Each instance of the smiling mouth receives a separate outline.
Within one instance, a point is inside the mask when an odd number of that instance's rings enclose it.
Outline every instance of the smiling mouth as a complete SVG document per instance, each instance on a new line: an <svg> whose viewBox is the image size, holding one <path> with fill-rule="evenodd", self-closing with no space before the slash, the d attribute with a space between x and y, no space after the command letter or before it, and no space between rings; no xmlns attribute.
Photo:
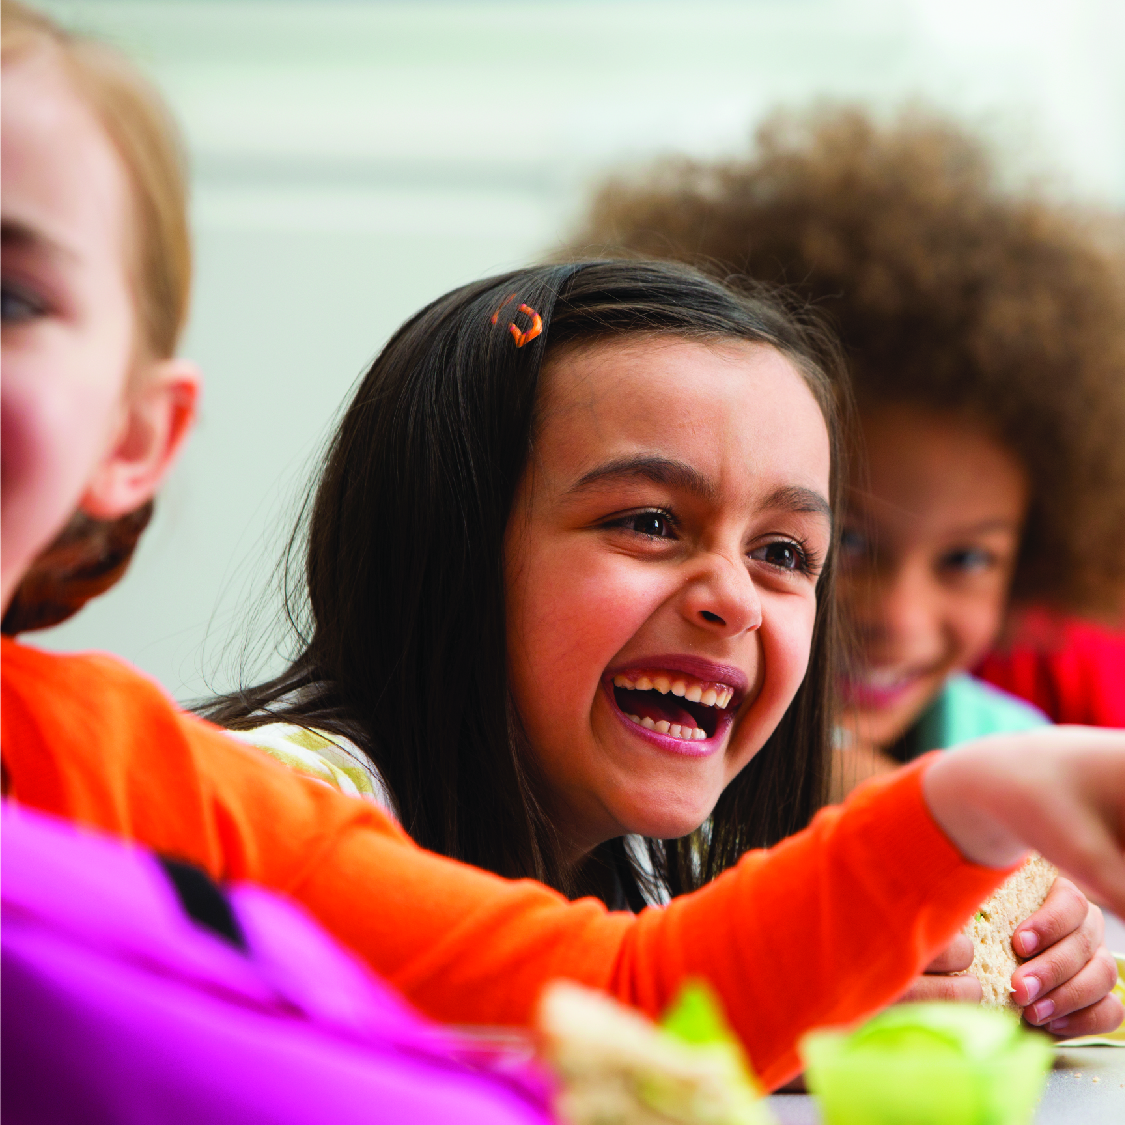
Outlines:
<svg viewBox="0 0 1125 1125"><path fill-rule="evenodd" d="M701 742L712 738L729 725L728 721L737 707L736 688L720 682L701 680L680 672L661 670L631 670L626 673L616 673L612 679L612 694L617 705L626 718L646 730L685 742Z"/></svg>
<svg viewBox="0 0 1125 1125"><path fill-rule="evenodd" d="M899 670L871 669L844 678L841 684L846 701L855 706L878 709L889 708L895 704L925 678L925 673Z"/></svg>

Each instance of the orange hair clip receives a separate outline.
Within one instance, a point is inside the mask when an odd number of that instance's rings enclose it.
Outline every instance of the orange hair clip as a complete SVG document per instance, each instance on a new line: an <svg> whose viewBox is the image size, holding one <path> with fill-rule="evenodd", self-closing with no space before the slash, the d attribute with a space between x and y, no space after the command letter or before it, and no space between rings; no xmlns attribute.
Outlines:
<svg viewBox="0 0 1125 1125"><path fill-rule="evenodd" d="M523 313L531 319L531 326L525 331L521 332L514 323L508 326L513 336L517 349L541 334L543 327L541 316L533 309L526 304L520 304L518 311Z"/></svg>
<svg viewBox="0 0 1125 1125"><path fill-rule="evenodd" d="M508 326L518 349L541 334L543 329L541 315L525 303L520 304L517 311L523 313L531 320L531 324L526 331L521 331L513 322ZM516 298L516 294L512 293L507 296L490 319L493 325L497 325L500 312L510 301Z"/></svg>

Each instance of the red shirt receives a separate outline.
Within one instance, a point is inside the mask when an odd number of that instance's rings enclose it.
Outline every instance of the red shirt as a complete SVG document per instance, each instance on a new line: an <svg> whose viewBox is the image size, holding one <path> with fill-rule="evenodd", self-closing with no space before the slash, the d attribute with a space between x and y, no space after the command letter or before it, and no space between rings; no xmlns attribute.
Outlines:
<svg viewBox="0 0 1125 1125"><path fill-rule="evenodd" d="M9 795L21 803L136 840L162 853L193 861L218 879L249 879L289 894L428 1014L455 1023L528 1024L543 984L562 976L606 991L654 1016L667 1007L685 978L705 976L719 992L763 1082L777 1086L799 1070L796 1040L811 1027L853 1023L894 1000L1008 873L966 863L929 815L920 787L926 760L858 789L845 806L822 811L807 830L767 851L754 851L704 889L638 915L611 912L592 898L573 903L533 880L510 881L419 849L380 809L296 774L191 715L182 714L149 680L109 656L48 654L4 639L0 743Z"/></svg>
<svg viewBox="0 0 1125 1125"><path fill-rule="evenodd" d="M1013 646L990 654L976 672L981 678L1036 705L1056 723L1125 728L1125 632L1073 619L1055 619L1040 611L1028 615Z"/></svg>

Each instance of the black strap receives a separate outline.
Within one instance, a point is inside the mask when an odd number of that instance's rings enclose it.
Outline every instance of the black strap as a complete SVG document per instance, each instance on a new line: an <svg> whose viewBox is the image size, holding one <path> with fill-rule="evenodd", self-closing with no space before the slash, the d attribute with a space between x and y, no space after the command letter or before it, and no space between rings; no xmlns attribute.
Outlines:
<svg viewBox="0 0 1125 1125"><path fill-rule="evenodd" d="M173 887L186 914L197 923L228 941L244 953L248 950L246 939L224 891L204 871L190 864L163 856L157 856L159 861Z"/></svg>

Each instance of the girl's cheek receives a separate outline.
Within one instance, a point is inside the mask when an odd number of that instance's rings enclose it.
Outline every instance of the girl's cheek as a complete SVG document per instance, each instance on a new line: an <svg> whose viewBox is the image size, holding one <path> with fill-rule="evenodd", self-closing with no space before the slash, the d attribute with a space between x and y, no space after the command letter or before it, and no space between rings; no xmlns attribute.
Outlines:
<svg viewBox="0 0 1125 1125"><path fill-rule="evenodd" d="M75 433L66 404L42 388L37 395L30 386L11 387L6 372L2 413L2 486L3 502L2 543L5 574L27 566L64 524L77 505L85 480L81 470L84 461L82 435Z"/></svg>
<svg viewBox="0 0 1125 1125"><path fill-rule="evenodd" d="M763 647L768 671L772 664L776 669L779 689L787 693L790 701L804 679L810 656L817 605L815 595L780 598L772 613L763 613Z"/></svg>
<svg viewBox="0 0 1125 1125"><path fill-rule="evenodd" d="M548 552L542 557L529 556L519 600L520 619L511 623L519 630L512 647L512 679L520 712L534 740L549 741L564 730L573 733L586 727L592 706L597 706L602 675L642 628L664 593L656 575L623 558Z"/></svg>
<svg viewBox="0 0 1125 1125"><path fill-rule="evenodd" d="M631 625L635 628L648 617L654 602L659 603L665 583L658 571L621 556L593 557L576 553L573 557L557 556L553 566L544 569L544 579L540 584L544 603L552 607L551 612L574 625L584 625L588 635L617 636Z"/></svg>
<svg viewBox="0 0 1125 1125"><path fill-rule="evenodd" d="M763 625L758 634L758 662L756 686L736 725L728 754L732 775L747 764L777 727L791 703L807 672L816 608L815 599L786 599L774 605L763 606Z"/></svg>
<svg viewBox="0 0 1125 1125"><path fill-rule="evenodd" d="M992 645L1000 631L1007 599L1007 582L1005 581L986 591L963 606L954 623L959 647L957 666L962 669L967 669L975 665Z"/></svg>
<svg viewBox="0 0 1125 1125"><path fill-rule="evenodd" d="M103 346L108 341L88 341L55 325L48 324L20 335L14 346L5 341L2 400L3 530L6 572L17 555L22 566L43 549L74 511L98 463L114 439L127 377L127 352Z"/></svg>

